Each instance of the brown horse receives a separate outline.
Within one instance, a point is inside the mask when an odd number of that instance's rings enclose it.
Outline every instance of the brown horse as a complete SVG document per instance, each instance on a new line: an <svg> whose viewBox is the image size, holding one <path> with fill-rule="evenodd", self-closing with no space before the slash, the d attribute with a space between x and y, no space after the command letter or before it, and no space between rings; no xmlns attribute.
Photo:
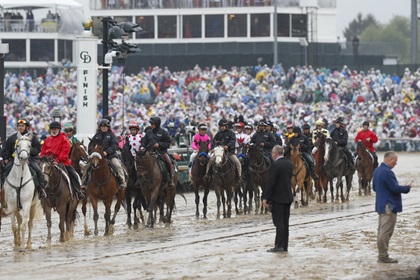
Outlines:
<svg viewBox="0 0 420 280"><path fill-rule="evenodd" d="M324 158L325 158L324 168L330 179L337 178L336 188L337 192L335 200L338 201L339 199L339 190L341 197L341 202L349 201L349 195L352 185L352 180L354 172L347 168L347 157L343 151L339 147L331 138L327 138L325 147L326 151ZM343 182L342 178L344 175L346 182L346 191L344 196L343 187ZM333 198L333 188L331 188L332 196Z"/></svg>
<svg viewBox="0 0 420 280"><path fill-rule="evenodd" d="M223 203L223 217L231 218L231 203L233 195L233 192L237 190L238 184L236 176L236 172L234 166L230 161L222 146L216 146L214 149L214 153L215 159L214 164L212 168L212 172L213 176L211 181L213 186L214 186L217 199L217 218L220 218L220 208ZM226 191L226 197L224 196Z"/></svg>
<svg viewBox="0 0 420 280"><path fill-rule="evenodd" d="M71 148L69 153L69 157L76 172L81 176L82 176L82 171L84 166L81 166L80 162L82 161L82 162L86 163L88 159L88 154L86 146L84 146L83 141L81 142L73 142L73 144Z"/></svg>
<svg viewBox="0 0 420 280"><path fill-rule="evenodd" d="M315 163L315 170L319 177L319 179L314 181L315 188L318 194L317 202L322 202L326 203L327 201L328 182L330 182L330 187L333 188L332 182L329 178L323 166L325 162L324 156L325 154L325 143L326 137L322 132L318 132L317 136L317 140L315 141L314 146L318 148L316 154L314 155ZM332 199L331 197L332 202L334 199L333 195L333 191L331 191Z"/></svg>
<svg viewBox="0 0 420 280"><path fill-rule="evenodd" d="M356 168L358 174L359 180L359 196L361 196L363 191L364 195L371 195L371 181L373 177L373 173L375 169L374 158L365 146L363 142L358 140L356 150L357 155Z"/></svg>
<svg viewBox="0 0 420 280"><path fill-rule="evenodd" d="M260 187L262 191L264 191L266 178L270 165L264 158L261 150L258 146L251 144L248 149L247 153L248 163L248 167L250 183L252 187L254 195L255 207L256 207L255 211L256 215L258 212L263 213L263 209L261 203Z"/></svg>
<svg viewBox="0 0 420 280"><path fill-rule="evenodd" d="M115 221L116 216L120 208L124 196L125 190L119 189L118 183L115 176L108 165L104 151L101 145L93 143L92 144L89 157L92 167L91 178L87 185L90 199L94 212L93 220L95 225L94 234L98 236L98 230L97 223L99 218L98 209L98 201L102 200L105 207L105 212L104 216L105 220L105 230L104 235L108 235L113 234ZM85 235L89 235L89 232L86 220L86 205L87 201L86 197L83 201L82 210L85 220ZM113 218L111 220L111 206L115 195L117 195L117 201L115 205Z"/></svg>
<svg viewBox="0 0 420 280"><path fill-rule="evenodd" d="M121 152L122 160L128 175L128 179L127 188L125 192L125 197L127 217L127 224L130 229L132 227L137 230L141 219L144 224L144 218L141 207L146 208L146 203L140 186L137 182L137 174L135 164L135 158L129 149L123 148ZM133 209L133 217L134 227L131 220L131 215ZM137 210L139 211L140 217L137 216ZM134 195L134 202L132 205L132 198Z"/></svg>
<svg viewBox="0 0 420 280"><path fill-rule="evenodd" d="M290 154L292 162L294 166L292 179L291 183L293 194L295 198L295 208L299 207L296 197L296 193L299 192L301 193L301 206L307 206L309 198L311 192L310 188L312 187L312 178L309 170L305 163L301 157L300 152L300 143L295 147L290 145L291 150ZM297 190L295 189L297 184Z"/></svg>
<svg viewBox="0 0 420 280"><path fill-rule="evenodd" d="M147 205L148 217L146 227L150 227L153 228L156 221L156 215L157 207L159 206L162 221L166 222L166 226L169 226L171 222L171 217L175 202L174 198L176 193L176 189L173 185L169 186L168 182L164 182L163 173L160 163L159 154L155 152L150 153L143 149L136 154L136 163L138 182L140 185ZM166 217L163 217L163 204L167 204L167 212Z"/></svg>
<svg viewBox="0 0 420 280"><path fill-rule="evenodd" d="M199 204L200 202L199 187L202 186L204 187L203 204L203 218L207 219L207 202L208 196L210 189L210 182L202 179L206 173L207 164L209 159L208 153L209 151L208 146L209 142L201 142L191 170L191 175L192 173L191 180L192 186L195 194L196 214L196 218L199 218Z"/></svg>
<svg viewBox="0 0 420 280"><path fill-rule="evenodd" d="M40 201L43 207L46 218L48 230L47 242L51 243L51 210L55 209L59 215L60 242L71 240L73 238L75 222L77 214L77 209L78 201L72 190L70 178L66 171L64 166L57 165L52 157L42 157L40 161L40 167L44 175L46 183L46 188L45 190L48 196Z"/></svg>

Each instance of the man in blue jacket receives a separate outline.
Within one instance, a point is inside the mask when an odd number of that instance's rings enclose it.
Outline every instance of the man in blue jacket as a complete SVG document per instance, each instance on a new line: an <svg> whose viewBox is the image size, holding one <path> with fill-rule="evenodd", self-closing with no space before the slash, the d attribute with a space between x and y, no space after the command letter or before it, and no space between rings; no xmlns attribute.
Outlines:
<svg viewBox="0 0 420 280"><path fill-rule="evenodd" d="M402 212L402 204L401 193L409 193L412 183L406 186L400 186L392 169L397 163L398 157L395 152L385 152L383 163L374 171L373 182L373 188L376 193L376 201L375 210L379 215L378 235L377 239L378 253L378 262L383 263L397 263L397 260L389 257L388 252L389 241L393 233L395 227L397 215L398 212Z"/></svg>

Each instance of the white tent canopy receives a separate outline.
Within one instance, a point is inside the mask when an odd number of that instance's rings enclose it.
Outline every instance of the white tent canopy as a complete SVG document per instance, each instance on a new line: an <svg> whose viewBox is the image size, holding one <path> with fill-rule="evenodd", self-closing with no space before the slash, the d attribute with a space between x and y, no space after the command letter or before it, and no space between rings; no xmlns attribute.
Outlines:
<svg viewBox="0 0 420 280"><path fill-rule="evenodd" d="M0 0L0 6L4 9L26 9L33 8L31 9L46 8L66 7L73 8L81 8L82 6L83 5L73 0Z"/></svg>

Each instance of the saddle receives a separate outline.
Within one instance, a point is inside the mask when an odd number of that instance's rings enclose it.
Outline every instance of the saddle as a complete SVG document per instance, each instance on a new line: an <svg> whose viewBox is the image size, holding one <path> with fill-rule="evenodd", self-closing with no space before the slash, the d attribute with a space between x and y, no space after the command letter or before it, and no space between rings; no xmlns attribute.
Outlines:
<svg viewBox="0 0 420 280"><path fill-rule="evenodd" d="M108 165L112 173L115 177L120 185L120 180L119 173L118 175L118 170L113 166L112 162L108 159L106 159ZM125 168L123 168L123 165L122 165L120 160L118 159L119 160L122 167L122 168L124 175L125 180L129 179L128 178L128 173L127 173Z"/></svg>
<svg viewBox="0 0 420 280"><path fill-rule="evenodd" d="M39 180L37 175L34 169L29 165L29 169L31 173L31 175L33 179L35 187L35 189L38 189L40 184L39 185ZM5 180L10 173L12 169L12 168L9 169L4 171L4 173L2 177L1 176L0 184L2 185Z"/></svg>

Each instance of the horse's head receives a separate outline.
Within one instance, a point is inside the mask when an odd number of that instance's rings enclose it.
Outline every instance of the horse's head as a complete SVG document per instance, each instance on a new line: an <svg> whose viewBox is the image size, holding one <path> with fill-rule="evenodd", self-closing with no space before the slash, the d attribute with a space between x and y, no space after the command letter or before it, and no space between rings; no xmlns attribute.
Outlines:
<svg viewBox="0 0 420 280"><path fill-rule="evenodd" d="M31 147L33 135L31 131L28 135L21 135L18 131L17 135L16 152L16 157L22 162L27 162L29 158L30 154Z"/></svg>
<svg viewBox="0 0 420 280"><path fill-rule="evenodd" d="M47 156L49 157L41 157L40 160L40 168L44 176L45 181L47 186L49 185L49 180L50 182L53 172L53 171L56 165L54 158L51 156Z"/></svg>
<svg viewBox="0 0 420 280"><path fill-rule="evenodd" d="M332 151L333 151L336 146L336 145L332 140L331 138L327 138L325 141L325 153L324 158L325 162L327 162L331 156Z"/></svg>
<svg viewBox="0 0 420 280"><path fill-rule="evenodd" d="M77 161L77 162L81 160L86 162L89 156L89 155L86 148L83 143L83 142L84 141L80 142L73 143L73 145L70 152L70 159L73 161Z"/></svg>
<svg viewBox="0 0 420 280"><path fill-rule="evenodd" d="M296 146L295 146L291 144L290 145L291 156L292 158L299 157L300 153L300 144L299 144Z"/></svg>
<svg viewBox="0 0 420 280"><path fill-rule="evenodd" d="M200 154L202 152L208 153L209 151L208 147L209 141L200 141L199 145L198 154Z"/></svg>
<svg viewBox="0 0 420 280"><path fill-rule="evenodd" d="M104 154L104 150L102 146L98 144L93 144L91 147L89 158L91 161L93 167L95 168L99 167L99 166L101 162L106 160L106 158Z"/></svg>
<svg viewBox="0 0 420 280"><path fill-rule="evenodd" d="M142 177L147 171L151 157L150 153L146 150L146 149L142 148L140 150L136 152L135 163L136 161L136 169L138 177Z"/></svg>
<svg viewBox="0 0 420 280"><path fill-rule="evenodd" d="M324 145L325 143L326 138L325 134L321 132L317 132L316 136L316 140L314 144L317 147L321 146L319 145Z"/></svg>
<svg viewBox="0 0 420 280"><path fill-rule="evenodd" d="M216 146L214 149L215 162L216 166L220 166L222 164L224 155L225 155L225 151L223 146Z"/></svg>
<svg viewBox="0 0 420 280"><path fill-rule="evenodd" d="M368 152L367 151L363 141L359 140L356 145L356 152L359 157L362 157L364 153Z"/></svg>

